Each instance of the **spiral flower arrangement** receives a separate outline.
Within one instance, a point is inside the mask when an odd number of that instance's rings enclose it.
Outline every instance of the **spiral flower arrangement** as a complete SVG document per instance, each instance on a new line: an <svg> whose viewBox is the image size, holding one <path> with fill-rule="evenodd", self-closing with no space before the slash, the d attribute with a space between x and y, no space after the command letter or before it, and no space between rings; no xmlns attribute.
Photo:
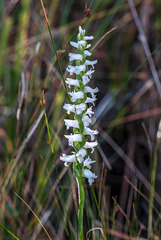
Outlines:
<svg viewBox="0 0 161 240"><path fill-rule="evenodd" d="M95 93L98 93L98 88L93 89L87 85L90 81L94 72L94 66L97 62L97 60L92 61L85 59L92 54L87 50L92 45L87 43L88 40L91 40L95 37L91 36L85 36L85 31L79 25L79 32L77 36L77 42L70 41L70 44L77 49L77 53L69 53L69 61L75 62L75 66L69 65L66 69L71 76L76 76L73 78L65 78L70 90L71 86L73 90L68 93L71 97L72 104L65 104L64 107L68 114L73 113L74 115L73 120L69 119L64 119L67 129L73 128L73 134L64 136L68 139L68 145L74 147L75 151L70 155L63 154L60 158L64 163L65 167L69 162L73 162L73 168L76 178L87 178L90 185L94 182L94 179L98 177L90 171L91 167L91 164L95 162L88 156L87 149L94 151L94 147L97 145L97 141L92 141L95 139L95 135L99 132L96 130L90 130L89 126L91 122L91 117L94 113L92 110L92 106L88 107L88 103L94 105L96 98ZM91 142L87 141L86 138L87 134L90 136Z"/></svg>

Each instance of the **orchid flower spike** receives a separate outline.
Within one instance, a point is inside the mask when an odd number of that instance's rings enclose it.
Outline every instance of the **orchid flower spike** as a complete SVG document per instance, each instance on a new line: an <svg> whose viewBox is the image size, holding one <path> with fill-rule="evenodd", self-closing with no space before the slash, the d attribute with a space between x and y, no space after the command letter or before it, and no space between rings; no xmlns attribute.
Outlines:
<svg viewBox="0 0 161 240"><path fill-rule="evenodd" d="M94 67L98 60L90 60L86 59L91 56L91 52L87 50L92 45L87 43L88 40L93 40L94 36L85 36L85 29L84 31L80 25L79 28L79 32L77 36L77 42L70 41L70 44L76 49L76 53L69 53L69 61L75 65L70 65L65 69L70 73L70 77L66 78L66 82L70 90L69 95L71 96L71 100L72 104L65 104L64 107L68 114L73 113L75 118L71 119L64 119L67 129L72 128L74 134L66 135L65 136L68 140L68 144L74 148L74 152L70 155L63 154L60 158L64 163L65 166L67 166L69 162L74 164L74 169L78 169L74 172L76 177L81 176L88 179L89 184L91 185L97 177L94 173L91 172L91 164L95 162L88 157L88 149L94 151L94 147L97 146L97 141L94 141L98 131L90 129L89 126L91 123L91 117L94 113L91 108L95 105L96 98L95 94L99 91L98 88L93 89L86 85L91 81L92 75L95 72ZM87 138L92 142L87 141L86 138Z"/></svg>

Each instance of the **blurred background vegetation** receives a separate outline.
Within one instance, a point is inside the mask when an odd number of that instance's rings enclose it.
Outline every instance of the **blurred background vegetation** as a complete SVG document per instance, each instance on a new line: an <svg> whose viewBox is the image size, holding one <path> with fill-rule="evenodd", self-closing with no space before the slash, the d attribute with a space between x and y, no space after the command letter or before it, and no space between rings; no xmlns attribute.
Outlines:
<svg viewBox="0 0 161 240"><path fill-rule="evenodd" d="M91 47L98 43L93 52L93 59L97 59L96 71L90 84L91 87L97 86L99 90L92 127L99 130L98 142L99 146L91 157L97 160L92 169L99 176L94 185L97 202L90 187L85 183L86 197L84 216L84 232L88 239L104 239L101 230L100 212L109 239L161 239L161 220L160 216L161 200L161 179L160 134L159 124L161 113L160 99L161 93L158 80L161 76L161 0L135 0L134 4L138 15L134 16L129 7L130 0L95 0L91 1L61 0L44 0L45 8L64 76L67 77L68 54L72 49L69 44L69 40L75 40L79 24L86 29L87 34L95 37ZM8 233L7 229L20 239L40 240L51 239L59 240L68 239L77 239L77 210L78 206L76 181L73 176L71 167L65 168L60 159L60 154L71 151L64 137L66 131L63 120L66 114L63 109L63 105L67 98L51 40L40 1L34 0L0 0L0 190L0 240L15 239ZM46 101L45 106L51 137L51 142L49 138L42 106L43 93ZM152 54L152 58L147 59L147 46ZM139 23L143 28L144 34L139 32ZM110 33L106 35L107 31L118 27ZM52 145L54 152L50 151Z"/></svg>

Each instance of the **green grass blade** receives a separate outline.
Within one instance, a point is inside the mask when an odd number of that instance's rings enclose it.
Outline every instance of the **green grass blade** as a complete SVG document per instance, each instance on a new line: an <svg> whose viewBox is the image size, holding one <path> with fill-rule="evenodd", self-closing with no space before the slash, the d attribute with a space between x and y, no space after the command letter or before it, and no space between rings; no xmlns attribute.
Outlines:
<svg viewBox="0 0 161 240"><path fill-rule="evenodd" d="M19 238L18 238L8 229L3 225L0 223L0 225L4 230L8 232L8 234L9 234L15 239L19 240Z"/></svg>

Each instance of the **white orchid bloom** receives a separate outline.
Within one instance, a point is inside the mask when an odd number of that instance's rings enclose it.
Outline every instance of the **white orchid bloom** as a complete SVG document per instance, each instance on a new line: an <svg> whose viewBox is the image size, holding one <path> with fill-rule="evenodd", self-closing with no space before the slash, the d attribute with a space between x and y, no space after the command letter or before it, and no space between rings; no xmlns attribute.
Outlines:
<svg viewBox="0 0 161 240"><path fill-rule="evenodd" d="M85 155L86 157L87 151L83 148L79 150L76 155L78 161L79 161L81 164L84 160Z"/></svg>
<svg viewBox="0 0 161 240"><path fill-rule="evenodd" d="M97 62L97 60L92 61L86 60L85 63L85 65L91 65L92 67L93 69L94 67L94 66Z"/></svg>
<svg viewBox="0 0 161 240"><path fill-rule="evenodd" d="M88 169L84 169L83 172L84 176L87 178L88 178L89 185L90 185L94 182L94 178L95 179L98 177L94 174L96 173L93 173L89 170Z"/></svg>
<svg viewBox="0 0 161 240"><path fill-rule="evenodd" d="M90 159L90 157L88 156L83 163L84 163L84 167L89 167L87 168L91 169L91 164L95 163L96 161Z"/></svg>
<svg viewBox="0 0 161 240"><path fill-rule="evenodd" d="M87 116L88 114L90 118L94 113L92 110L92 107L89 107L86 112Z"/></svg>
<svg viewBox="0 0 161 240"><path fill-rule="evenodd" d="M92 36L84 36L83 39L86 40L93 40L95 38Z"/></svg>
<svg viewBox="0 0 161 240"><path fill-rule="evenodd" d="M72 162L76 162L76 158L74 154L72 155L61 154L63 155L60 157L60 160L65 162L64 165L67 166L67 163Z"/></svg>
<svg viewBox="0 0 161 240"><path fill-rule="evenodd" d="M96 130L92 130L89 128L85 127L84 130L85 134L92 136L91 137L91 141L92 141L96 138L93 136L98 134L98 131Z"/></svg>
<svg viewBox="0 0 161 240"><path fill-rule="evenodd" d="M64 119L65 124L67 127L68 130L69 128L70 127L74 127L72 128L76 127L74 128L79 128L79 125L78 120L76 120Z"/></svg>
<svg viewBox="0 0 161 240"><path fill-rule="evenodd" d="M64 104L63 108L67 111L68 114L70 114L70 112L76 113L75 112L75 106L71 104Z"/></svg>
<svg viewBox="0 0 161 240"><path fill-rule="evenodd" d="M81 91L77 92L69 92L69 94L71 97L71 101L74 102L78 99L83 99L84 97L84 93Z"/></svg>
<svg viewBox="0 0 161 240"><path fill-rule="evenodd" d="M73 142L82 142L82 135L80 134L72 134L74 135L70 134L72 135L63 135L68 139L68 143L70 147L71 145L73 148Z"/></svg>
<svg viewBox="0 0 161 240"><path fill-rule="evenodd" d="M81 54L69 53L69 61L77 60L82 61L82 55Z"/></svg>
<svg viewBox="0 0 161 240"><path fill-rule="evenodd" d="M93 94L99 92L98 88L97 87L94 89L90 88L92 87L86 86L85 87L85 93L91 93L92 97L96 96Z"/></svg>
<svg viewBox="0 0 161 240"><path fill-rule="evenodd" d="M84 146L84 148L89 149L89 148L92 149L91 153L95 152L94 151L94 146L95 148L98 144L97 141L93 142L87 142L87 140Z"/></svg>
<svg viewBox="0 0 161 240"><path fill-rule="evenodd" d="M85 127L89 126L91 123L91 117L90 119L87 115L83 115L82 119L84 126Z"/></svg>
<svg viewBox="0 0 161 240"><path fill-rule="evenodd" d="M80 80L70 78L66 78L65 82L66 80L66 82L69 86L69 89L71 85L74 86L80 87L78 86L80 86L79 81Z"/></svg>

